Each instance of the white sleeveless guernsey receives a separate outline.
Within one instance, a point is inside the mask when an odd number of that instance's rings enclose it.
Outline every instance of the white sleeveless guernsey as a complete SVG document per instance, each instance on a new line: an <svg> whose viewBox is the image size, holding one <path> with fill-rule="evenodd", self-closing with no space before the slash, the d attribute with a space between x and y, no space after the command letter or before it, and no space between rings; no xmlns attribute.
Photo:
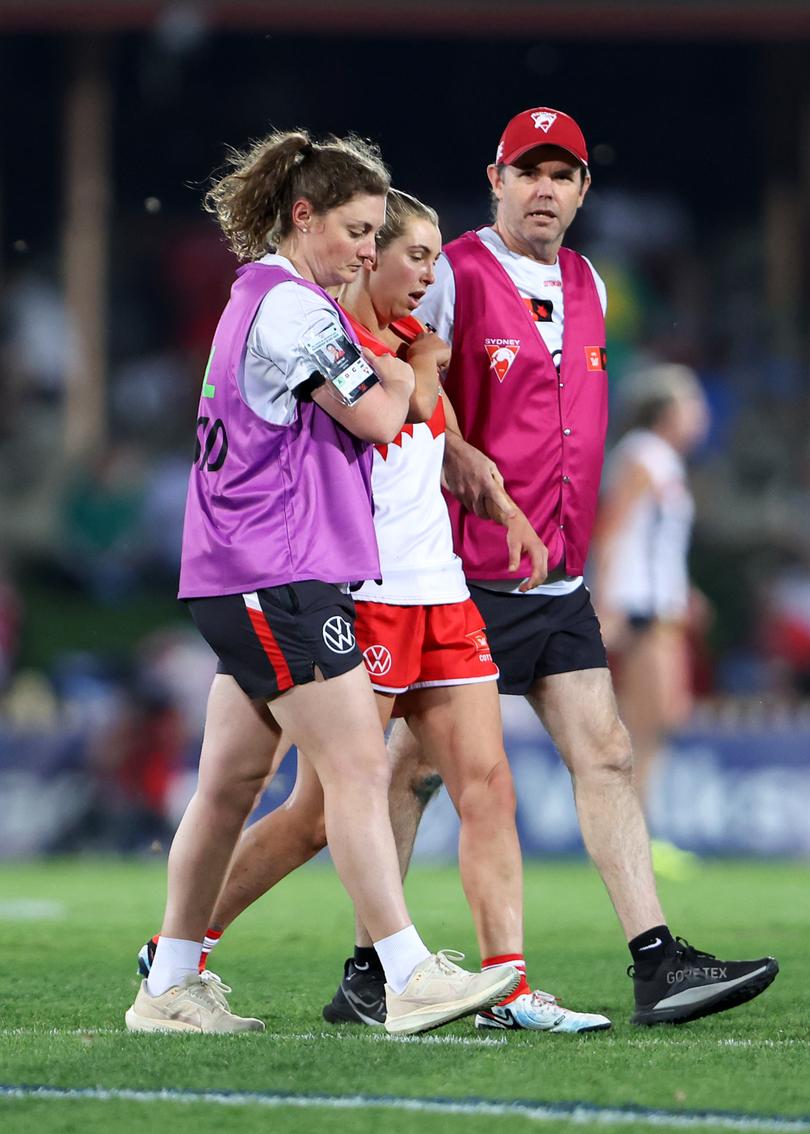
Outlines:
<svg viewBox="0 0 810 1134"><path fill-rule="evenodd" d="M606 604L629 615L679 621L685 614L688 605L689 583L687 559L694 513L694 501L687 482L685 466L680 454L665 440L650 430L638 429L628 433L615 448L608 464L607 483L627 460L640 465L648 472L653 486L636 503L621 532L616 535L616 552L600 585Z"/></svg>

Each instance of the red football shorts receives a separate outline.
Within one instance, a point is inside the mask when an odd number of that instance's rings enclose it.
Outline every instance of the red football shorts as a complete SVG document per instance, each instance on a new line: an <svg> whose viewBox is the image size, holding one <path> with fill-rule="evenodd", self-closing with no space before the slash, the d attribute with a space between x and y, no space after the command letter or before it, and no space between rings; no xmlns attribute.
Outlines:
<svg viewBox="0 0 810 1134"><path fill-rule="evenodd" d="M363 601L356 601L355 633L373 688L381 692L397 694L420 688L458 685L497 680L499 671L492 659L483 619L473 601L469 599L462 602L446 604L405 606Z"/></svg>

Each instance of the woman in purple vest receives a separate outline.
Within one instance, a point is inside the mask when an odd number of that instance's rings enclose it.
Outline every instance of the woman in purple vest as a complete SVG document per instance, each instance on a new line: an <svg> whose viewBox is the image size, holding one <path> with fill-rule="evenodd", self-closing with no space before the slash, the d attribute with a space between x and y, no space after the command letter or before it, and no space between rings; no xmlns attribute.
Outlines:
<svg viewBox="0 0 810 1134"><path fill-rule="evenodd" d="M387 1030L404 1034L425 1030L488 1006L518 985L517 970L472 974L425 948L405 906L388 809L389 768L375 701L355 638L350 583L380 576L370 489L372 444L392 442L404 424L414 380L410 366L392 356L366 356L326 288L347 283L375 259L375 234L384 221L389 177L376 151L355 137L315 143L303 132L271 135L234 160L232 171L215 184L206 199L242 266L216 332L202 387L183 541L180 594L220 661L209 699L198 786L175 836L169 858L167 904L154 963L125 1019L129 1030L220 1032L263 1030L262 1022L231 1014L221 981L197 971L203 937L240 831L271 769L270 747L243 726L245 697L279 740L281 732L306 752L324 788L327 835L335 867L371 935L386 972Z"/></svg>

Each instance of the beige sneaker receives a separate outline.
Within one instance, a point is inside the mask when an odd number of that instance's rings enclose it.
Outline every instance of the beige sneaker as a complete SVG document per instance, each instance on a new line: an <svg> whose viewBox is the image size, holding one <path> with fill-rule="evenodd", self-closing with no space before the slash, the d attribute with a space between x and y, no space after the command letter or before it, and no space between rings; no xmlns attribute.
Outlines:
<svg viewBox="0 0 810 1134"><path fill-rule="evenodd" d="M464 954L451 950L440 950L437 954L432 955L416 968L403 992L398 995L386 984L386 998L387 1012L384 1028L391 1034L412 1034L432 1029L490 1006L515 990L522 979L519 971L511 966L505 966L479 973L471 973L459 967L453 960L463 958Z"/></svg>
<svg viewBox="0 0 810 1134"><path fill-rule="evenodd" d="M151 996L147 989L147 981L143 980L134 1003L125 1014L126 1028L132 1032L165 1032L230 1033L265 1030L265 1024L257 1019L240 1017L231 1012L225 994L232 990L214 974L206 972L188 976L181 985L172 987L159 996Z"/></svg>

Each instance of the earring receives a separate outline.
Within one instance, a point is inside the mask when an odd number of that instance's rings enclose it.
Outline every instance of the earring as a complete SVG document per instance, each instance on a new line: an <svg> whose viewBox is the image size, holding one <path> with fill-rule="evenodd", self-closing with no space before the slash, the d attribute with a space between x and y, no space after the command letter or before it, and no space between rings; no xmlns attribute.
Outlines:
<svg viewBox="0 0 810 1134"><path fill-rule="evenodd" d="M306 234L307 232L308 234L309 230L308 226L302 226L302 230L301 231Z"/></svg>

